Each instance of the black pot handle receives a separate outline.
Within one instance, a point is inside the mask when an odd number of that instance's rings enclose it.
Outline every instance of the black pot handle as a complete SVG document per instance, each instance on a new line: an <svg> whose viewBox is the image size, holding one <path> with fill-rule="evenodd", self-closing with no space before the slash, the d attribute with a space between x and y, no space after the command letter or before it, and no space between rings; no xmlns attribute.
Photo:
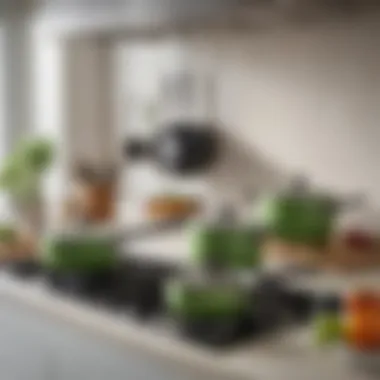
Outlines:
<svg viewBox="0 0 380 380"><path fill-rule="evenodd" d="M126 142L124 146L124 152L125 156L129 159L136 160L150 158L152 154L152 144L148 141L146 141L142 139L136 139L138 138L134 139L131 139Z"/></svg>

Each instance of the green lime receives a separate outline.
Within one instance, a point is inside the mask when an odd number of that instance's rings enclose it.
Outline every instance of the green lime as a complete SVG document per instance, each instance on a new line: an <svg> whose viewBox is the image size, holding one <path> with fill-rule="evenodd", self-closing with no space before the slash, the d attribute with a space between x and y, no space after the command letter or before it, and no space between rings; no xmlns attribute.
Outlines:
<svg viewBox="0 0 380 380"><path fill-rule="evenodd" d="M317 343L322 345L327 344L334 343L340 340L342 336L342 325L340 317L338 314L333 313L331 314L323 314L318 316L315 321L315 336Z"/></svg>

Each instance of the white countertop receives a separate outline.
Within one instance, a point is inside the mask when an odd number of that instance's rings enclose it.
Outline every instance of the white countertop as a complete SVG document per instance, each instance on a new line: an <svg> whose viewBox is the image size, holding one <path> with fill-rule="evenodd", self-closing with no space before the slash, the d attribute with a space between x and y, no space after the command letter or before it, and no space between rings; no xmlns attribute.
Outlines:
<svg viewBox="0 0 380 380"><path fill-rule="evenodd" d="M229 375L235 379L280 380L370 380L371 378L350 365L350 361L347 357L345 350L338 348L324 349L316 347L310 335L310 327L291 328L270 338L251 342L234 349L221 352L216 352L195 346L179 339L173 330L161 321L145 325L138 323L126 315L110 313L54 293L41 282L28 283L17 280L3 274L0 280L0 296L7 297L18 300L68 322L77 324L94 332L125 343L135 345L178 362L207 370L212 374ZM343 290L351 279L335 279L335 284L330 283L330 288L338 285ZM329 278L314 278L314 287L318 284L323 288L328 286ZM375 273L371 279L371 284L375 281Z"/></svg>
<svg viewBox="0 0 380 380"><path fill-rule="evenodd" d="M124 243L124 251L136 256L162 260L181 264L190 261L191 251L191 232L187 229L183 229L185 230L163 233L160 235L143 239L132 240Z"/></svg>

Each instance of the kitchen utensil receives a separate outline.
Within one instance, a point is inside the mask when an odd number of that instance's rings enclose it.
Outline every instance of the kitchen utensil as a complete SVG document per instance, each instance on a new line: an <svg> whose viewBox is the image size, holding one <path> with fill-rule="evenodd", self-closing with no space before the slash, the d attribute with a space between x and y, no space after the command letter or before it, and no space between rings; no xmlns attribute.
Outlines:
<svg viewBox="0 0 380 380"><path fill-rule="evenodd" d="M262 231L254 227L239 225L231 225L231 226L215 223L217 224L209 224L201 225L193 232L192 243L192 256L194 261L199 265L211 268L228 269L251 269L256 267L260 264L260 260L262 236Z"/></svg>
<svg viewBox="0 0 380 380"><path fill-rule="evenodd" d="M192 123L190 122L179 122L162 129L159 133L152 137L151 141L144 141L136 139L126 142L125 151L128 158L133 159L141 159L145 158L153 160L160 166L170 172L177 174L193 174L198 173L206 169L215 162L218 154L218 137L216 131L212 126Z"/></svg>
<svg viewBox="0 0 380 380"><path fill-rule="evenodd" d="M92 234L87 234L82 231L81 233L67 234L57 234L48 238L44 243L43 260L46 266L52 269L63 271L83 273L94 272L103 272L111 269L117 264L117 248L115 239L109 236L104 236Z"/></svg>
<svg viewBox="0 0 380 380"><path fill-rule="evenodd" d="M269 221L269 228L271 233L276 237L288 242L304 244L320 247L326 245L331 235L338 212L344 207L349 206L355 206L359 203L357 199L340 199L331 195L313 191L304 180L296 179L286 191L278 195L272 202Z"/></svg>
<svg viewBox="0 0 380 380"><path fill-rule="evenodd" d="M214 281L212 277L193 280L181 279L175 279L167 283L166 288L166 302L169 312L174 319L181 332L186 336L197 341L204 343L218 346L228 344L238 339L242 330L244 320L247 316L249 299L246 292L234 284L222 281Z"/></svg>

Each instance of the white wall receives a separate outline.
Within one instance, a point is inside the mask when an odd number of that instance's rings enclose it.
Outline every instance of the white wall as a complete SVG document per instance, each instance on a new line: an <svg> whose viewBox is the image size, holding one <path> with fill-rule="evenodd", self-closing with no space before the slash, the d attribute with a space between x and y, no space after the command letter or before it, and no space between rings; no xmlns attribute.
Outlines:
<svg viewBox="0 0 380 380"><path fill-rule="evenodd" d="M208 179L208 188L224 192L235 198L246 186L273 187L284 174L301 172L307 174L319 185L343 192L364 191L376 204L380 204L380 171L378 167L380 160L380 16L368 16L356 20L324 23L284 30L253 32L249 34L190 37L183 41L183 48L188 58L199 63L197 70L212 71L217 79L217 116L225 133L230 135L225 158L218 168ZM144 181L135 182L135 191L145 186ZM124 65L124 78L129 72ZM124 48L124 54L128 54L127 44Z"/></svg>
<svg viewBox="0 0 380 380"><path fill-rule="evenodd" d="M309 30L288 32L229 41L215 42L215 61L220 63L219 73L220 85L219 116L236 134L239 138L276 166L308 173L320 184L342 190L364 189L380 202L380 176L377 166L380 155L377 144L380 134L379 116L380 94L380 28L379 19L357 23L322 25Z"/></svg>
<svg viewBox="0 0 380 380"><path fill-rule="evenodd" d="M90 162L94 164L113 164L118 155L115 146L119 147L115 138L113 97L112 90L113 82L112 78L113 52L111 46L96 38L63 39L49 34L37 24L34 33L34 50L33 62L34 94L33 115L34 129L37 133L47 135L55 140L57 147L57 157L55 164L46 180L45 193L48 204L47 208L50 224L60 223L62 219L62 201L67 198L70 188L70 182L73 166L83 162Z"/></svg>
<svg viewBox="0 0 380 380"><path fill-rule="evenodd" d="M62 211L61 203L67 191L67 149L67 143L65 131L65 124L64 73L64 58L62 41L57 39L50 35L42 32L36 28L33 35L33 132L38 135L45 136L53 140L56 146L56 156L53 166L46 177L44 185L44 194L47 207L45 208L49 222L54 222L59 219L60 214Z"/></svg>
<svg viewBox="0 0 380 380"><path fill-rule="evenodd" d="M140 102L147 104L152 101L160 108L162 104L159 88L163 75L183 69L189 69L198 74L201 82L205 77L216 82L213 102L217 107L205 107L197 116L214 117L227 137L223 159L213 172L199 178L180 181L161 172L151 165L135 166L125 162L125 180L121 190L123 203L133 204L156 192L171 189L202 194L210 198L221 196L237 201L248 188L255 187L258 191L276 187L289 173L300 172L310 175L317 184L342 192L363 191L376 203L380 204L380 174L376 165L380 155L377 147L380 131L378 126L380 94L380 16L371 16L352 21L323 23L269 31L259 30L245 33L168 39L130 44L126 42L118 46L115 78L118 83L118 123L121 136L150 132L161 116L146 116ZM48 88L39 106L42 116L44 105L48 111L42 124L50 124L51 99ZM81 96L84 105L86 96Z"/></svg>

